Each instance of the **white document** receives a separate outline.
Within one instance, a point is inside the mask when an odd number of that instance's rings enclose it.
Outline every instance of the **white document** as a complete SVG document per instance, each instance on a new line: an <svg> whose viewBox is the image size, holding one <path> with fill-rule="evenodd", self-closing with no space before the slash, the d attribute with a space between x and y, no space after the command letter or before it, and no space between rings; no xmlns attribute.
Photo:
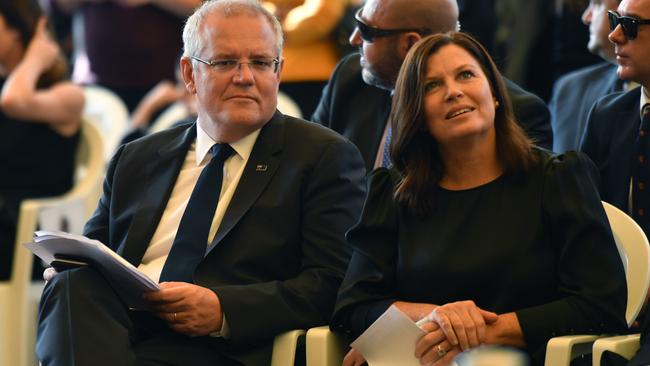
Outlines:
<svg viewBox="0 0 650 366"><path fill-rule="evenodd" d="M392 306L383 314L362 334L350 345L363 355L369 366L421 366L418 360L415 356L415 347L418 340L426 333L421 329L406 315L394 306Z"/></svg>
<svg viewBox="0 0 650 366"><path fill-rule="evenodd" d="M58 256L81 258L89 262L102 273L128 306L133 309L146 309L145 305L142 299L142 293L160 290L159 285L119 255L99 241L89 239L83 236L53 231L36 231L34 241L23 245L44 261L49 264Z"/></svg>

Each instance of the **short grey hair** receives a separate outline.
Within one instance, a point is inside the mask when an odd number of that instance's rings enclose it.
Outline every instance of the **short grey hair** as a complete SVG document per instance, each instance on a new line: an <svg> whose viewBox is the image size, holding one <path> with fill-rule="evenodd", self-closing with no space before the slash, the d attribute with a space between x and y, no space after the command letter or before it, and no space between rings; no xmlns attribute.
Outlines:
<svg viewBox="0 0 650 366"><path fill-rule="evenodd" d="M184 27L182 36L183 42L183 56L187 57L196 56L203 47L202 40L199 34L200 27L205 17L214 11L218 11L222 16L227 17L243 14L254 16L261 16L265 18L274 30L276 41L275 47L279 60L282 56L282 51L284 43L284 38L281 25L275 16L262 6L258 0L207 0L199 7L194 12L187 20Z"/></svg>

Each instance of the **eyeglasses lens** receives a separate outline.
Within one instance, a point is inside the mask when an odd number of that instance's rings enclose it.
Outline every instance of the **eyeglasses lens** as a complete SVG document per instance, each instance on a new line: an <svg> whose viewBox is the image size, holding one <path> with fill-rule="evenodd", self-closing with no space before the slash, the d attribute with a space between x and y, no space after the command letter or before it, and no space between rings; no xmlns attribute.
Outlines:
<svg viewBox="0 0 650 366"><path fill-rule="evenodd" d="M636 38L638 25L634 19L630 17L621 16L614 12L609 10L608 15L611 32L620 24L622 28L624 34L626 38L631 40Z"/></svg>

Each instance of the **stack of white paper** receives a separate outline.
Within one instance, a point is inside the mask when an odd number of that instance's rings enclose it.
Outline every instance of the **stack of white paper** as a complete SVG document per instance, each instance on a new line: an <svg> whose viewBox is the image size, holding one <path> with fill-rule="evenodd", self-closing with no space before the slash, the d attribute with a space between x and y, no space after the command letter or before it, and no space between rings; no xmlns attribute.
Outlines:
<svg viewBox="0 0 650 366"><path fill-rule="evenodd" d="M160 290L159 285L119 255L99 241L89 239L83 236L53 231L36 231L34 241L23 245L44 261L49 264L58 256L63 257L81 258L87 261L101 272L121 296L123 300L130 308L141 309L145 307L141 296L145 292Z"/></svg>

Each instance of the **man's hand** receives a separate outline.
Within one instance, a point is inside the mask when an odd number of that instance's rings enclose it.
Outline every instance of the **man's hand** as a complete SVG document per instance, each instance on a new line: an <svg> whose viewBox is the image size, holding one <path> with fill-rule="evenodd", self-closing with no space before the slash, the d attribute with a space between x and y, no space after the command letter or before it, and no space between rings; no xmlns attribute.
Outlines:
<svg viewBox="0 0 650 366"><path fill-rule="evenodd" d="M218 296L209 289L192 284L181 282L164 282L160 284L161 290L156 292L149 292L144 295L144 299L150 303L151 310L159 317L167 322L170 328L178 332L191 336L204 336L221 330L223 319L223 314Z"/></svg>
<svg viewBox="0 0 650 366"><path fill-rule="evenodd" d="M59 273L52 267L48 267L47 269L46 267L43 273L43 279L47 282L48 282L54 278Z"/></svg>
<svg viewBox="0 0 650 366"><path fill-rule="evenodd" d="M366 364L366 361L364 357L358 352L354 349L350 349L350 350L345 356L342 363L342 366L361 366Z"/></svg>

